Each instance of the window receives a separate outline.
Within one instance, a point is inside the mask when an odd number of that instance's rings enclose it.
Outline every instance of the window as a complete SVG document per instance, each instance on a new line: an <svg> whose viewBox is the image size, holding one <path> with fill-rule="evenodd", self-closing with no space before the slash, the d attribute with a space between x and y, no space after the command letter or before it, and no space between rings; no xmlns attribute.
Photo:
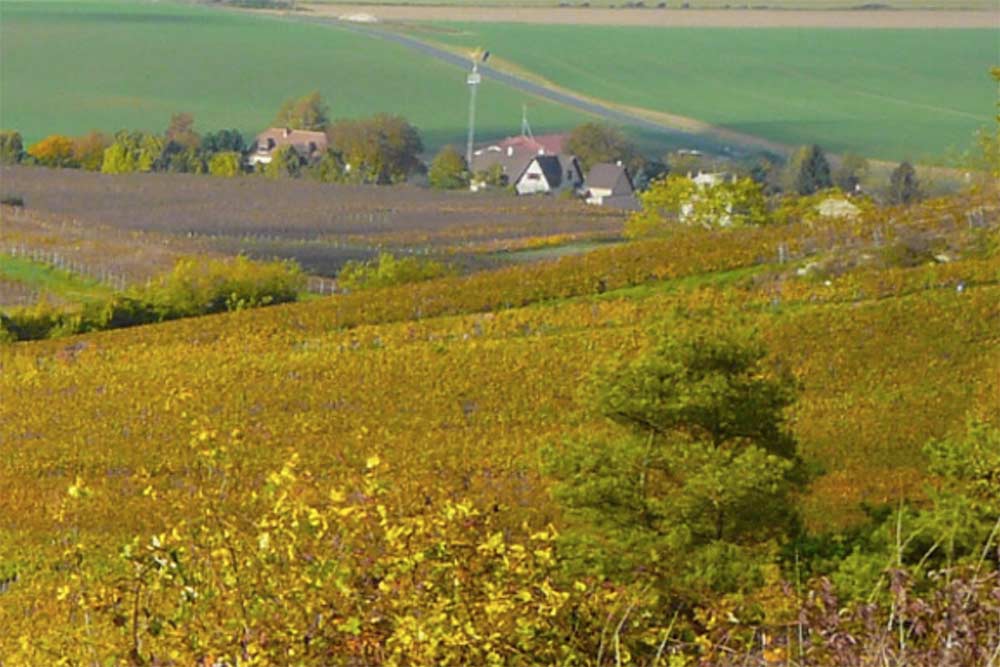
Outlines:
<svg viewBox="0 0 1000 667"><path fill-rule="evenodd" d="M541 177L540 174L535 173L531 173L527 175L527 179L530 180L540 180Z"/></svg>

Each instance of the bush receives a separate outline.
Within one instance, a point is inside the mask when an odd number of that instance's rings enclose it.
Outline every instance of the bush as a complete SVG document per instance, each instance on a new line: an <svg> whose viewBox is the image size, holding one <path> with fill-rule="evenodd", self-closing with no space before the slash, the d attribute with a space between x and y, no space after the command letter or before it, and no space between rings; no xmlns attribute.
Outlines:
<svg viewBox="0 0 1000 667"><path fill-rule="evenodd" d="M441 262L413 257L398 259L389 253L381 253L377 260L366 262L347 262L341 270L337 278L339 286L352 291L357 290L392 286L428 280L455 274L454 269Z"/></svg>
<svg viewBox="0 0 1000 667"><path fill-rule="evenodd" d="M34 306L14 309L6 314L0 314L0 340L35 340L53 337L58 330L65 328L67 313L55 307L44 299Z"/></svg>
<svg viewBox="0 0 1000 667"><path fill-rule="evenodd" d="M17 207L24 207L24 202L23 198L19 195L12 195L6 195L0 198L0 204L8 206Z"/></svg>
<svg viewBox="0 0 1000 667"><path fill-rule="evenodd" d="M173 270L152 287L145 298L156 310L162 320L228 311L294 301L303 287L304 278L299 267L292 262L280 261L261 263L241 256L234 259L216 259L207 261L197 258L180 260Z"/></svg>
<svg viewBox="0 0 1000 667"><path fill-rule="evenodd" d="M304 285L304 278L297 264L284 261L256 262L243 257L232 259L215 259L191 258L180 260L172 271L151 287L113 296L109 300L86 305L82 310L59 309L44 301L32 307L13 310L9 315L0 315L0 342L7 342L53 338L85 332L129 327L174 319L295 301Z"/></svg>
<svg viewBox="0 0 1000 667"><path fill-rule="evenodd" d="M24 153L23 141L20 133L16 131L0 131L0 164L17 164L22 160Z"/></svg>

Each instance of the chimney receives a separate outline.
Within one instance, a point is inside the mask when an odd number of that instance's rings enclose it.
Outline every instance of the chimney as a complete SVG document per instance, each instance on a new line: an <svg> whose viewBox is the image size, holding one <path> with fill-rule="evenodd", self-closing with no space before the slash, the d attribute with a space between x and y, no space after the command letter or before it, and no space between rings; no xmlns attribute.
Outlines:
<svg viewBox="0 0 1000 667"><path fill-rule="evenodd" d="M514 150L513 146L508 146L507 149L507 155L508 157L512 157L514 152Z"/></svg>
<svg viewBox="0 0 1000 667"><path fill-rule="evenodd" d="M290 135L292 131L290 128L286 127L283 130L283 137L287 139Z"/></svg>
<svg viewBox="0 0 1000 667"><path fill-rule="evenodd" d="M623 166L623 162L621 160L617 160L616 162L616 166L621 167Z"/></svg>

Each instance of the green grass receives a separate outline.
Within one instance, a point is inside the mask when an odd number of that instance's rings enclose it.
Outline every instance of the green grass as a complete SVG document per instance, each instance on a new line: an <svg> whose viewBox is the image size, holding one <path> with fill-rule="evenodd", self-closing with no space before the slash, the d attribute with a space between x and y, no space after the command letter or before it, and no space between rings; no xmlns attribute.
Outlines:
<svg viewBox="0 0 1000 667"><path fill-rule="evenodd" d="M853 151L877 158L936 162L970 147L975 130L992 122L997 97L987 69L998 61L997 32L989 30L693 29L441 23L433 39L449 44L465 46L482 45L499 57L534 72L563 87L609 101L690 117L726 128L788 144L818 143L833 152Z"/></svg>
<svg viewBox="0 0 1000 667"><path fill-rule="evenodd" d="M99 0L66 2L1 0L0 5L0 127L20 130L29 144L51 133L81 134L94 128L112 132L123 128L163 131L172 112L193 112L199 131L234 127L251 136L268 125L283 100L318 89L330 104L332 117L356 117L384 111L404 115L421 130L428 147L464 140L468 96L464 71L388 43L341 30L196 6ZM506 136L519 128L522 102L529 104L532 122L540 128L562 129L584 121L585 115L526 96L492 81L481 86L478 110L480 136Z"/></svg>
<svg viewBox="0 0 1000 667"><path fill-rule="evenodd" d="M582 7L586 4L595 8L610 8L623 6L628 0L478 0L471 2L467 0L314 0L318 4L341 5L371 5L452 6L553 8L563 6ZM692 9L744 8L749 7L784 9L853 9L869 3L865 0L762 0L758 2L739 2L732 0L666 0L666 8L677 9L686 1ZM893 9L918 9L979 10L996 8L995 0L873 0L872 4L880 4ZM656 8L662 0L645 0L645 7L649 9Z"/></svg>
<svg viewBox="0 0 1000 667"><path fill-rule="evenodd" d="M51 294L70 302L92 302L108 296L113 292L112 288L93 279L43 263L24 258L4 254L0 254L0 280L20 283L39 292Z"/></svg>

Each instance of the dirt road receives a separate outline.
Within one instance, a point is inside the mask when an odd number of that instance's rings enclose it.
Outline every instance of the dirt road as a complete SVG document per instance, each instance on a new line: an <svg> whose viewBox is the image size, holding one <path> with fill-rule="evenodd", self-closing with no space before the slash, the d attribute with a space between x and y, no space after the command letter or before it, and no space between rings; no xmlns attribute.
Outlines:
<svg viewBox="0 0 1000 667"><path fill-rule="evenodd" d="M354 14L369 14L382 21L438 21L637 26L659 27L834 28L854 29L865 28L916 29L927 28L1000 28L1000 11L938 10L833 10L818 11L798 10L702 10L656 9L473 7L459 6L353 5L308 3L300 6L315 16L336 17Z"/></svg>

